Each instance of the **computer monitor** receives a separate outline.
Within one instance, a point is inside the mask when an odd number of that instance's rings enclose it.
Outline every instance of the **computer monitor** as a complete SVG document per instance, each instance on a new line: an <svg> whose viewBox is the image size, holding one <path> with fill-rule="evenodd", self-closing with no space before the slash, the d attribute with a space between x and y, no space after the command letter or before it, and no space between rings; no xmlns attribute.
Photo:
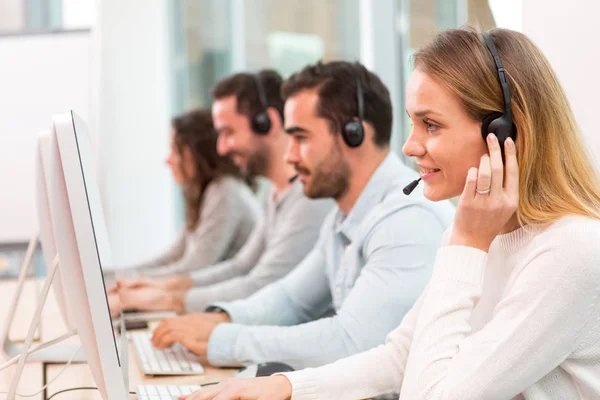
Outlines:
<svg viewBox="0 0 600 400"><path fill-rule="evenodd" d="M9 359L21 355L23 348L22 344L10 340L9 333L16 316L17 306L24 295L23 288L33 263L34 253L37 245L41 243L46 266L50 269L57 254L48 192L49 184L50 147L51 143L49 130L38 131L35 152L35 200L39 232L32 238L17 281L17 285L12 303L9 307L0 340L2 344L2 352ZM76 352L79 346L60 343L60 341L69 336L69 332L74 332L75 328L64 300L64 292L65 278L58 268L53 283L53 288L56 299L68 331L65 335L36 347L36 351L31 349L27 360L31 362L66 362L71 359L76 362L85 361L82 352Z"/></svg>
<svg viewBox="0 0 600 400"><path fill-rule="evenodd" d="M50 167L51 143L51 136L49 131L43 131L38 134L37 140L36 159L36 180L35 190L37 217L39 229L39 239L41 246L45 264L49 269L57 255L56 244L54 236L54 226L50 209L50 201L48 190L50 185L49 181ZM54 293L65 324L69 330L75 330L73 319L69 314L69 310L66 305L63 287L68 283L59 268L56 274L53 284Z"/></svg>
<svg viewBox="0 0 600 400"><path fill-rule="evenodd" d="M91 143L87 127L83 120L70 112L54 116L52 131L50 137L48 175L50 184L48 189L51 220L63 283L62 290L66 319L78 332L86 358L101 395L104 400L128 400L127 368L126 361L119 353L114 332L102 270L102 265L112 265L108 237L96 179ZM125 345L123 354L128 353Z"/></svg>

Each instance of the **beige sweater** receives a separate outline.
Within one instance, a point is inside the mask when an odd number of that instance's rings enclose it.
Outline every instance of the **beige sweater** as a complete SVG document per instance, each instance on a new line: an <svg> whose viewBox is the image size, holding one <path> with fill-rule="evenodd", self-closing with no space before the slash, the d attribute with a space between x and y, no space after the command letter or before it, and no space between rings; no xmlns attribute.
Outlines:
<svg viewBox="0 0 600 400"><path fill-rule="evenodd" d="M521 229L496 237L488 253L469 247L445 246L438 250L433 276L426 290L396 330L389 335L385 345L320 368L286 374L293 385L293 400L314 399L359 399L395 392L404 400L436 399L453 400L522 399L549 400L600 399L600 221L582 217L566 217L544 229Z"/></svg>
<svg viewBox="0 0 600 400"><path fill-rule="evenodd" d="M171 247L160 255L149 261L118 271L121 275L162 277L177 274L189 273L232 257L243 247L255 226L261 220L262 212L259 201L249 187L241 180L231 177L224 177L210 183L204 193L197 227L192 232L185 229Z"/></svg>

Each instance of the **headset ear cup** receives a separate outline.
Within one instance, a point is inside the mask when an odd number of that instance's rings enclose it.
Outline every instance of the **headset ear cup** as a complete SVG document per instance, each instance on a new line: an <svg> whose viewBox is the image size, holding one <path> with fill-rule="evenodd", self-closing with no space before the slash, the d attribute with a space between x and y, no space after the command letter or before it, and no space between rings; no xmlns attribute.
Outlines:
<svg viewBox="0 0 600 400"><path fill-rule="evenodd" d="M487 137L489 133L495 133L497 132L491 131L490 130L490 124L495 120L502 117L503 114L499 112L494 112L489 114L483 119L482 124L481 131L484 141L487 140Z"/></svg>
<svg viewBox="0 0 600 400"><path fill-rule="evenodd" d="M257 113L254 117L252 121L252 129L258 134L266 134L270 131L271 127L271 122L269 117L267 113L263 111L264 112Z"/></svg>
<svg viewBox="0 0 600 400"><path fill-rule="evenodd" d="M361 122L357 120L353 120L345 123L342 130L342 138L348 147L355 148L361 145L364 139L364 131Z"/></svg>

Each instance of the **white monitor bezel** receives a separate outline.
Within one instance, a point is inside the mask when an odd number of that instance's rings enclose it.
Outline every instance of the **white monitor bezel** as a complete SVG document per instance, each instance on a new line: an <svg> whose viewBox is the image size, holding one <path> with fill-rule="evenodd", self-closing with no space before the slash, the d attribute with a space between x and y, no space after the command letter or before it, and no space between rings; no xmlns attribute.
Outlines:
<svg viewBox="0 0 600 400"><path fill-rule="evenodd" d="M54 116L51 139L52 143L50 166L50 201L54 232L62 272L72 284L67 284L63 287L67 306L70 310L68 314L73 317L87 359L101 394L105 398L111 400L128 400L128 391L118 354L104 282L101 263L111 264L108 239L95 172L91 143L86 123L71 112Z"/></svg>

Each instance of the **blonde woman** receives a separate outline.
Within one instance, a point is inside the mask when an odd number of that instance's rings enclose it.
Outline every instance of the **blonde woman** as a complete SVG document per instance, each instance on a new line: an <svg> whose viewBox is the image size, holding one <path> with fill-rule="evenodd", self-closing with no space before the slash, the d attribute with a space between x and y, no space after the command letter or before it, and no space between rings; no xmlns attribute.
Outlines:
<svg viewBox="0 0 600 400"><path fill-rule="evenodd" d="M415 69L407 86L407 111L414 125L403 150L420 164L426 198L436 201L461 195L455 220L437 254L433 276L422 296L384 345L324 367L258 379L227 383L192 394L188 399L295 399L359 399L397 392L402 400L439 399L600 399L600 183L589 158L564 93L545 57L523 34L497 28L489 32L492 49L478 32L464 29L444 31L414 56ZM485 128L492 112L504 118L498 137ZM507 80L504 90L501 85L504 73ZM497 51L497 65L492 54Z"/></svg>

